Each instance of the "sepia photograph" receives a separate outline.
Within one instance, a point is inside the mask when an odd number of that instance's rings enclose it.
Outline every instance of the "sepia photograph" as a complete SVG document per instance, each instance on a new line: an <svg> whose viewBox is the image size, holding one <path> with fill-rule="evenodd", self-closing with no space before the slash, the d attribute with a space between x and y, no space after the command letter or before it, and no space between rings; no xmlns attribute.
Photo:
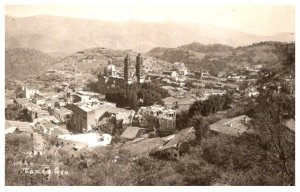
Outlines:
<svg viewBox="0 0 300 192"><path fill-rule="evenodd" d="M236 186L295 186L295 21L295 4L205 4L194 1L146 1L100 1L96 4L4 4L4 18L5 76L5 103L5 127L4 152L5 186Z"/></svg>

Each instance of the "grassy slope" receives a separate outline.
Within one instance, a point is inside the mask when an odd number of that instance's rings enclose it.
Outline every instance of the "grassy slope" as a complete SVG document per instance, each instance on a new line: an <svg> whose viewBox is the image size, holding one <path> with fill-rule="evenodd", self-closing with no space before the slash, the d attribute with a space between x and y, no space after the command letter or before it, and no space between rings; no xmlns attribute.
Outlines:
<svg viewBox="0 0 300 192"><path fill-rule="evenodd" d="M6 78L14 79L23 78L31 76L37 75L42 71L46 69L56 62L58 60L57 59L47 54L40 51L34 49L22 48L18 48L14 49L9 49L5 50L5 74Z"/></svg>

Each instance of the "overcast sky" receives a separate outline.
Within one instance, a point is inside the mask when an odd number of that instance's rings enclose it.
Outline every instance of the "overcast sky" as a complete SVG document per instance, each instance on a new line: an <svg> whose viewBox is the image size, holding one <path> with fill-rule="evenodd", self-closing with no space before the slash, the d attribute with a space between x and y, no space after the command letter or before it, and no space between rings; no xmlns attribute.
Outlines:
<svg viewBox="0 0 300 192"><path fill-rule="evenodd" d="M5 6L5 11L6 15L22 17L37 15L50 15L71 17L113 21L120 22L133 20L145 22L159 22L172 21L181 22L204 23L227 28L236 29L245 32L260 35L271 35L282 32L295 32L295 6L279 5L206 5L193 3L183 4L184 3L165 4L155 2L157 3L145 4L133 4L129 3L117 4L88 5L37 5L15 6L9 5Z"/></svg>

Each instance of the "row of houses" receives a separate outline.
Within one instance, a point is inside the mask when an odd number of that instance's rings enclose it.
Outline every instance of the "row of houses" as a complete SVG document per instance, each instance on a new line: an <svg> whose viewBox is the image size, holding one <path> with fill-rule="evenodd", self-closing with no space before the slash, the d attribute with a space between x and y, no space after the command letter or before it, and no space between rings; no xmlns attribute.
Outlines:
<svg viewBox="0 0 300 192"><path fill-rule="evenodd" d="M138 127L128 126L122 134L121 137L125 143L120 149L124 149L129 151L133 157L148 155L153 155L160 158L160 157L174 159L178 159L182 154L188 150L189 144L195 140L195 129L192 127L183 129L176 134L172 134L164 137L158 137L158 135L152 132L148 134L146 129ZM63 148L75 150L88 149L109 145L111 142L112 138L109 134L93 133L76 134L68 133L64 133L55 135L57 143ZM224 134L232 136L240 136L245 133L252 133L253 131L250 125L251 118L245 115L224 119L210 125L210 132L217 134ZM34 132L33 125L27 122L6 121L5 132L7 134L22 134L32 138L33 140L33 147L32 154L36 155L39 154L43 154L46 142L40 134ZM288 120L283 124L293 132L295 131L295 120Z"/></svg>

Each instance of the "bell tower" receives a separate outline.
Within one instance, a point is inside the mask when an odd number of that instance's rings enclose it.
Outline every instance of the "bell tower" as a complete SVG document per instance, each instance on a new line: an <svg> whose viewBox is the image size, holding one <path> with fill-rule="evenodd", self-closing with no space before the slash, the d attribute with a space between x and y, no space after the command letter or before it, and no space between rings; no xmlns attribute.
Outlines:
<svg viewBox="0 0 300 192"><path fill-rule="evenodd" d="M141 76L142 74L141 75L141 70L143 63L143 57L142 59L140 52L136 58L136 72L137 82L140 83Z"/></svg>

